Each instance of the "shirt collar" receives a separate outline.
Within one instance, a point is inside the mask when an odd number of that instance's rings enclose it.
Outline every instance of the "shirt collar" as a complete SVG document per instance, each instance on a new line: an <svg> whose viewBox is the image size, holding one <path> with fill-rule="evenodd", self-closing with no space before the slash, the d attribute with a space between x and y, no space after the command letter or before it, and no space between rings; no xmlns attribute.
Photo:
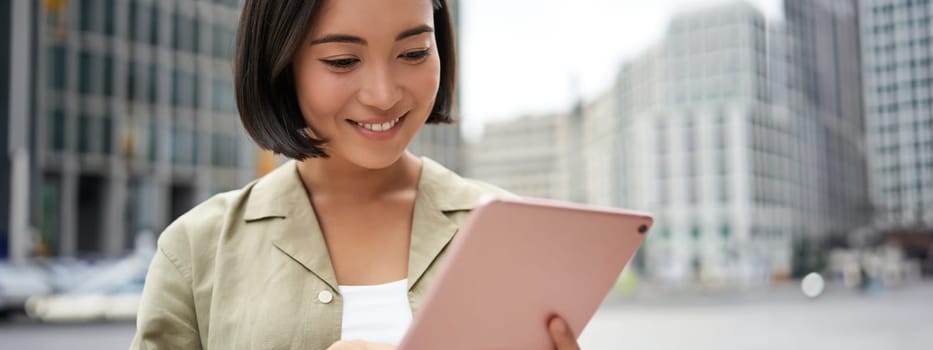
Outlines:
<svg viewBox="0 0 933 350"><path fill-rule="evenodd" d="M282 165L257 181L249 190L243 217L247 223L276 218L283 219L268 221L276 227L266 227L270 237L279 249L330 285L335 293L339 293L337 282L317 219L297 169L297 162L292 160ZM422 156L422 172L419 181L413 216L411 243L409 261L409 289L413 288L427 269L444 249L459 229L459 224L447 215L452 212L469 210L475 207L487 192L480 184L463 178L430 159Z"/></svg>
<svg viewBox="0 0 933 350"><path fill-rule="evenodd" d="M291 160L280 166L265 176L256 181L255 185L251 187L249 197L244 214L244 220L251 221L273 217L287 217L295 205L309 204L304 186L297 169L297 161ZM444 212L466 210L470 210L476 206L485 194L480 187L474 186L467 180L427 157L422 157L422 171L418 186L419 198L430 201L431 207Z"/></svg>

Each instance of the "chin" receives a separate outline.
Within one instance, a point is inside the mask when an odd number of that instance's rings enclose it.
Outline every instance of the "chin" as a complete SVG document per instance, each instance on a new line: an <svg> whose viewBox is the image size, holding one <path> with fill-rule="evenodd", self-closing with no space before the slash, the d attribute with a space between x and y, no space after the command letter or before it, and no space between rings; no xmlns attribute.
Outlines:
<svg viewBox="0 0 933 350"><path fill-rule="evenodd" d="M378 170L388 168L400 160L405 151L403 150L396 152L385 152L387 151L373 153L357 154L348 155L346 158L349 162L353 163L362 168L372 170Z"/></svg>

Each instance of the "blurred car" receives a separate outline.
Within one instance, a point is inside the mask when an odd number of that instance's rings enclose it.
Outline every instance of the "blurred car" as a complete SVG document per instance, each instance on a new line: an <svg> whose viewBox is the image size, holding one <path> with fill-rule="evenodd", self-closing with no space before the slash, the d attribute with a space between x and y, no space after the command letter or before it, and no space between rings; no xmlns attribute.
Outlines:
<svg viewBox="0 0 933 350"><path fill-rule="evenodd" d="M31 296L26 302L25 309L29 317L48 322L69 322L95 320L130 320L135 319L151 254L133 254L121 259L92 262L71 262L50 264L48 270L58 293Z"/></svg>
<svg viewBox="0 0 933 350"><path fill-rule="evenodd" d="M48 279L46 271L40 267L32 264L22 265L0 262L0 312L22 311L28 298L39 295L47 295L53 293L53 288Z"/></svg>
<svg viewBox="0 0 933 350"><path fill-rule="evenodd" d="M63 258L34 260L18 265L0 263L0 310L25 312L28 316L42 321L63 322L98 320L130 320L135 318L149 264L155 251L155 236L152 232L144 231L137 234L134 252L122 258L96 259Z"/></svg>

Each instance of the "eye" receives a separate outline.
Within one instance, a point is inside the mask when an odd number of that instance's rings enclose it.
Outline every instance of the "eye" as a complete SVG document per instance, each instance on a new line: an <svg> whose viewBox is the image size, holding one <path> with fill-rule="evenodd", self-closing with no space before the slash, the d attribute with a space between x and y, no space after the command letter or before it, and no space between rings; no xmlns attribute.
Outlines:
<svg viewBox="0 0 933 350"><path fill-rule="evenodd" d="M334 68L341 70L345 70L351 68L361 60L354 58L339 58L337 59L321 59L320 61Z"/></svg>
<svg viewBox="0 0 933 350"><path fill-rule="evenodd" d="M407 61L416 63L421 61L425 59L430 54L428 50L424 49L425 50L412 51L401 54L399 57Z"/></svg>

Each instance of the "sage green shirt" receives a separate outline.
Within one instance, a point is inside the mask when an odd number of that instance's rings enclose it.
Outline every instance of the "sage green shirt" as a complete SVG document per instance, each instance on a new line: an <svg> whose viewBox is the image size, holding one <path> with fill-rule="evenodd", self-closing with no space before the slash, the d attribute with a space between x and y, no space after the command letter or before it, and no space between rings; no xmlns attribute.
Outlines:
<svg viewBox="0 0 933 350"><path fill-rule="evenodd" d="M322 232L297 170L296 162L291 161L241 189L217 195L194 208L170 225L160 236L157 250L148 272L137 318L137 331L130 349L325 349L341 338L342 300ZM503 190L475 180L464 179L428 158L424 158L414 206L408 270L408 297L413 313L430 285L439 260L443 258L445 249L472 208L485 196L513 196Z"/></svg>

